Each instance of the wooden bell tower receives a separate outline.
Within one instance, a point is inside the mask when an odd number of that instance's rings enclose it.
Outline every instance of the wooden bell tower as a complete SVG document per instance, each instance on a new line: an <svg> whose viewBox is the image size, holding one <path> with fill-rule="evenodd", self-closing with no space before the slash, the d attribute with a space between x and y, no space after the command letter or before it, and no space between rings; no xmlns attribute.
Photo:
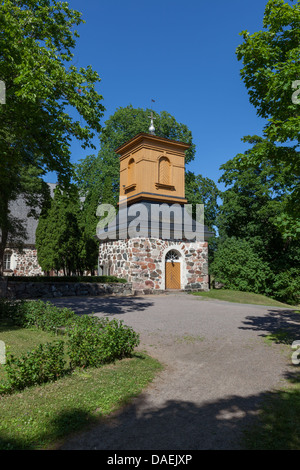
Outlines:
<svg viewBox="0 0 300 470"><path fill-rule="evenodd" d="M154 135L153 117L152 115L148 134L141 132L115 150L120 160L120 180L119 209L113 221L109 223L107 229L101 229L97 234L101 242L99 248L99 266L105 268L109 274L124 278L131 282L133 291L137 293L147 293L164 291L165 289L208 290L207 264L208 254L207 238L212 235L203 224L193 220L188 211L185 195L185 152L191 145Z"/></svg>
<svg viewBox="0 0 300 470"><path fill-rule="evenodd" d="M183 204L187 203L185 196L185 151L191 146L188 144L168 139L145 133L140 133L115 150L120 158L120 200L119 205L122 205L122 200L126 200L127 205L143 201L162 203L172 203Z"/></svg>

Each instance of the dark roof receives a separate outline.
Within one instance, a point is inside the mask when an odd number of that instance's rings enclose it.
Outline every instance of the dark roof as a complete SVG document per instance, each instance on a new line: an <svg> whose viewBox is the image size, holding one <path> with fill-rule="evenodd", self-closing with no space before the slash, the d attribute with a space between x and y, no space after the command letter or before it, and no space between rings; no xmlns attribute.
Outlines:
<svg viewBox="0 0 300 470"><path fill-rule="evenodd" d="M17 200L12 202L10 206L11 215L16 218L20 220L24 224L24 228L26 229L27 236L24 242L26 246L27 245L35 245L35 235L38 223L38 218L28 217L28 213L30 209L21 195ZM51 196L53 197L54 190L57 184L54 183L47 183L50 189ZM35 210L39 213L38 209Z"/></svg>

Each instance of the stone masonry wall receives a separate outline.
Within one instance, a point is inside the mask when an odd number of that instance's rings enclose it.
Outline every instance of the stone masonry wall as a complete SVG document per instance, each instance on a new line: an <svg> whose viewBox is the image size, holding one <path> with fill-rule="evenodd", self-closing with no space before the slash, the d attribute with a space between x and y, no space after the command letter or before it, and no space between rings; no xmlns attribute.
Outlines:
<svg viewBox="0 0 300 470"><path fill-rule="evenodd" d="M51 298L75 296L103 296L107 295L120 296L128 296L132 295L132 285L129 283L97 283L53 282L25 282L15 281L10 277L0 279L0 288L3 283L2 290L5 286L5 291L1 292L3 296L14 299L22 299Z"/></svg>
<svg viewBox="0 0 300 470"><path fill-rule="evenodd" d="M26 276L32 276L44 274L42 270L38 263L37 256L37 250L33 247L27 247L20 251L13 249L7 249L6 252L11 254L11 266L10 270L4 272L5 275Z"/></svg>
<svg viewBox="0 0 300 470"><path fill-rule="evenodd" d="M190 242L143 238L133 238L125 240L110 241L100 244L99 255L99 264L103 269L103 273L116 276L127 279L132 285L134 291L146 293L165 291L165 257L167 252L172 249L178 252L181 265L181 290L208 290L208 246L207 242Z"/></svg>

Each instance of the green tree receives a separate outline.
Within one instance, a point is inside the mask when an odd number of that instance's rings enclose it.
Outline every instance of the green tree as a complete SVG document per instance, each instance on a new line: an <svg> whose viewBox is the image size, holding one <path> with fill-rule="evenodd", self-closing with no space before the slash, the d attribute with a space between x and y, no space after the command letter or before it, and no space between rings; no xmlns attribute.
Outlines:
<svg viewBox="0 0 300 470"><path fill-rule="evenodd" d="M78 35L76 29L83 21L79 12L70 9L68 3L48 0L4 0L1 2L0 29L4 32L0 36L0 78L6 85L6 104L0 106L0 152L1 156L0 173L0 228L2 236L0 246L0 273L2 269L3 253L8 239L10 227L9 206L10 202L16 199L24 188L24 176L29 168L36 168L40 176L51 170L57 173L59 182L66 185L70 180L72 173L72 166L70 162L70 143L73 138L80 140L83 147L92 146L92 136L101 130L100 121L103 115L104 109L101 103L102 97L96 90L96 86L100 79L90 66L77 68L72 63L74 49ZM71 108L80 116L76 119L70 115Z"/></svg>
<svg viewBox="0 0 300 470"><path fill-rule="evenodd" d="M76 186L71 186L67 191L63 191L58 186L54 191L54 196L50 203L45 206L40 217L36 232L36 241L38 261L43 271L62 270L67 275L83 270L80 261L80 243L81 233L79 223L79 217L81 206L78 192Z"/></svg>
<svg viewBox="0 0 300 470"><path fill-rule="evenodd" d="M211 273L217 281L225 284L228 289L245 291L263 294L272 294L271 286L274 276L268 264L261 259L251 241L244 240L231 237L228 238L219 245L210 268Z"/></svg>
<svg viewBox="0 0 300 470"><path fill-rule="evenodd" d="M201 175L195 175L192 171L187 171L185 175L185 195L187 200L189 204L204 204L204 222L210 230L213 230L216 225L216 223L218 212L218 198L221 194L213 180L206 178Z"/></svg>
<svg viewBox="0 0 300 470"><path fill-rule="evenodd" d="M280 228L285 238L300 236L300 223L298 217L300 202L300 189L299 185L300 171L299 145L300 141L300 100L295 98L297 84L300 77L300 2L298 0L294 6L283 0L269 0L266 6L263 22L264 30L250 35L248 31L242 31L243 43L237 47L237 58L242 61L241 77L248 91L250 102L255 106L258 116L267 119L263 132L263 137L253 136L247 136L243 138L244 141L255 145L246 154L238 156L238 162L241 168L270 159L279 172L282 164L288 165L291 171L290 178L294 183L293 191L287 195L284 204L284 210L277 220L277 224Z"/></svg>
<svg viewBox="0 0 300 470"><path fill-rule="evenodd" d="M99 241L96 237L96 228L98 221L98 217L96 216L97 208L99 204L99 194L92 191L90 191L85 198L79 215L79 223L80 237L78 241L79 249L78 255L80 260L81 271L85 270L89 271L93 274L98 265L99 247Z"/></svg>
<svg viewBox="0 0 300 470"><path fill-rule="evenodd" d="M255 282L261 279L260 293L271 295L280 300L291 301L296 295L297 281L290 283L291 278L296 275L300 260L300 245L299 240L292 238L285 238L277 228L277 218L285 209L284 201L293 184L290 180L290 167L281 162L279 173L271 161L264 160L259 164L244 169L236 164L236 159L232 159L220 167L225 171L220 179L228 188L221 194L222 202L219 208L217 223L219 231L219 237L214 261L210 267L211 271L219 280L222 275L227 282L226 287L238 285L241 290L242 283L237 284L236 280L225 277L224 272L233 273L232 269L236 269L239 264L244 275L246 272L244 266L245 260L239 254L240 246L236 243L245 242L245 250L249 246L252 261L254 251L256 261L260 259L259 276L253 274L253 269L247 271L249 275L255 277ZM226 261L227 251L232 239L232 253ZM253 285L253 279L249 278L245 286L249 289ZM258 292L258 287L256 283L254 292ZM261 276L265 270L265 277Z"/></svg>
<svg viewBox="0 0 300 470"><path fill-rule="evenodd" d="M232 159L220 167L225 171L219 181L230 187L222 193L222 204L219 209L218 226L221 237L234 237L251 241L262 258L268 262L280 264L293 263L294 248L299 246L299 241L283 237L276 224L277 218L285 209L285 198L293 188L293 183L290 179L290 167L282 163L278 164L280 168L279 173L271 161L264 160L259 164L243 169L236 163L236 159Z"/></svg>

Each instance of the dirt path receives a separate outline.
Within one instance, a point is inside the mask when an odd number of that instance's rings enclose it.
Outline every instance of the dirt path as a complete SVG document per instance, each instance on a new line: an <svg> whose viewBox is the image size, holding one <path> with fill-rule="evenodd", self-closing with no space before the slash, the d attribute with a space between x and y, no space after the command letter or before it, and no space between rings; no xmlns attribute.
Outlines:
<svg viewBox="0 0 300 470"><path fill-rule="evenodd" d="M88 432L77 436L64 443L60 449L160 450L240 449L242 433L256 416L260 403L266 392L283 385L289 361L280 345L268 345L263 337L292 322L292 311L270 307L236 304L219 301L209 301L189 295L172 294L168 295L121 298L73 298L54 300L55 304L70 307L80 313L93 313L100 316L107 315L121 319L140 333L141 341L140 349L145 350L165 364L165 368L145 391L128 406Z"/></svg>

